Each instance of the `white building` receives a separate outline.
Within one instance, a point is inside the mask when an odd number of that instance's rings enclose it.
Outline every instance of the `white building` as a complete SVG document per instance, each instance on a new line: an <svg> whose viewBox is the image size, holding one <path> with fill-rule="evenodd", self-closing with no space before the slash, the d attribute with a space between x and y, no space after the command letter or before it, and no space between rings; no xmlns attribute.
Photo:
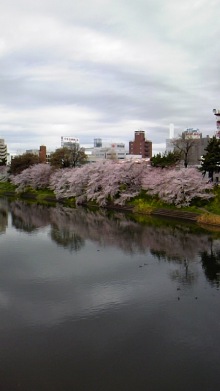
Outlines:
<svg viewBox="0 0 220 391"><path fill-rule="evenodd" d="M7 145L5 143L4 139L0 139L0 162L5 161L3 162L7 163Z"/></svg>
<svg viewBox="0 0 220 391"><path fill-rule="evenodd" d="M107 145L101 147L97 147L85 148L85 152L88 158L88 162L96 162L100 160L104 160L108 159L113 160L124 160L126 157L126 153L125 144L121 143L113 143L111 144L105 144Z"/></svg>

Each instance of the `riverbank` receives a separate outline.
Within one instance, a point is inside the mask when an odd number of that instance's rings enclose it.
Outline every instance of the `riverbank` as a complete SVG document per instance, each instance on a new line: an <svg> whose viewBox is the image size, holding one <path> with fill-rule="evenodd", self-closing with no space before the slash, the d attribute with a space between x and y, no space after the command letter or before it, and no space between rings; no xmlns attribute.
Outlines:
<svg viewBox="0 0 220 391"><path fill-rule="evenodd" d="M220 215L211 212L203 207L191 207L182 209L162 203L156 199L141 196L123 206L118 206L114 204L110 204L106 206L106 209L118 210L121 211L144 215L149 215L167 218L180 219L202 224L220 226ZM22 193L16 193L16 187L11 184L3 181L0 185L0 196L27 200L39 203L48 204L52 204L61 203L69 207L75 207L75 199L61 199L57 200L53 191L48 189L44 190L39 190L29 189ZM100 207L96 204L90 203L84 205L91 207Z"/></svg>

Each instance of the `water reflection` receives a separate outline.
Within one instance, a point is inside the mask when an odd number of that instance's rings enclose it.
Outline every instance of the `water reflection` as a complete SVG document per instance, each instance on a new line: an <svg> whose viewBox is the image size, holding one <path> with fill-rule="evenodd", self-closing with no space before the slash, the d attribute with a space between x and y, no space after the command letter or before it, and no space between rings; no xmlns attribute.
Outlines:
<svg viewBox="0 0 220 391"><path fill-rule="evenodd" d="M180 390L190 389L203 391L216 389L218 385L219 325L218 307L219 301L218 283L220 244L218 233L213 234L197 226L150 218L143 224L135 221L135 217L116 213L65 208L61 205L50 207L18 201L10 202L0 200L0 219L3 230L0 240L1 253L0 262L0 332L1 385L4 391L32 390L37 391L89 390L93 391Z"/></svg>
<svg viewBox="0 0 220 391"><path fill-rule="evenodd" d="M72 232L68 230L64 229L57 230L59 229L52 227L51 232L51 239L57 243L58 245L62 245L65 248L67 248L71 251L79 251L83 246L85 242L76 232Z"/></svg>
<svg viewBox="0 0 220 391"><path fill-rule="evenodd" d="M7 205L7 201L5 200L1 200L0 207L0 234L2 234L6 232L6 229L8 225L8 218Z"/></svg>
<svg viewBox="0 0 220 391"><path fill-rule="evenodd" d="M207 278L210 282L218 286L219 288L220 284L220 248L214 248L214 250L212 245L211 248L210 252L206 251L202 252L201 255L201 260L204 271Z"/></svg>
<svg viewBox="0 0 220 391"><path fill-rule="evenodd" d="M50 224L50 215L48 212L49 210L47 206L35 204L29 204L22 201L17 200L10 203L10 208L12 219L12 225L17 229L28 233L36 231L38 228L46 226Z"/></svg>
<svg viewBox="0 0 220 391"><path fill-rule="evenodd" d="M196 281L198 277L198 273L193 268L193 264L188 262L187 260L183 260L185 261L177 268L170 273L171 279L174 281L178 282L179 285L191 285Z"/></svg>
<svg viewBox="0 0 220 391"><path fill-rule="evenodd" d="M1 200L0 218L1 224L1 232L5 232L7 225L7 210L10 208L12 219L12 225L17 229L29 233L34 232L43 227L48 227L50 237L56 244L72 251L76 252L84 247L86 239L96 243L98 248L104 248L111 245L119 248L128 254L142 253L143 254L149 251L159 261L166 261L175 263L180 266L170 273L171 279L184 283L192 284L197 277L193 269L192 264L198 257L199 253L205 274L209 281L219 282L220 278L220 243L218 237L214 240L211 233L194 225L178 224L149 218L148 224L142 225L137 222L126 215L119 213L110 214L106 210L93 211L89 211L83 208L74 209L64 207L60 205L53 207L35 204L28 204L22 201L18 200L10 202L10 206L5 200Z"/></svg>

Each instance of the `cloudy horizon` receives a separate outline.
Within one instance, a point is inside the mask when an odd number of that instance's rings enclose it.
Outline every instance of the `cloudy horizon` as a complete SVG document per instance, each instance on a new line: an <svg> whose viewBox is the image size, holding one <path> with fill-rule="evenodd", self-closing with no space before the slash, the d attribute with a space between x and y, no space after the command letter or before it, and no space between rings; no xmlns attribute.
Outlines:
<svg viewBox="0 0 220 391"><path fill-rule="evenodd" d="M43 143L50 150L60 147L61 136L78 137L81 145L92 144L94 138L101 138L106 142L123 142L128 146L128 141L133 139L135 130L144 130L147 138L153 142L153 152L163 151L169 134L169 124L174 123L176 136L187 128L199 128L203 135L213 135L216 130L215 117L212 112L213 108L220 109L219 98L219 65L220 52L218 46L218 40L220 29L217 8L217 0L187 0L183 3L173 0L74 0L43 0L2 0L0 6L0 138L4 138L10 154L22 150L39 148Z"/></svg>

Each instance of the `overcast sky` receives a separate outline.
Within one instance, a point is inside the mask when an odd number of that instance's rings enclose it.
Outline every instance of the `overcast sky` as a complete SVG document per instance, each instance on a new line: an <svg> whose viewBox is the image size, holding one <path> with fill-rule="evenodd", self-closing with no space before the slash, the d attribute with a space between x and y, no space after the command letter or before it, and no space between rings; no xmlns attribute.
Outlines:
<svg viewBox="0 0 220 391"><path fill-rule="evenodd" d="M61 136L79 137L81 144L93 144L93 138L100 137L105 142L126 142L133 140L134 130L145 130L147 138L152 140L154 153L164 150L165 139L169 136L169 124L174 123L176 136L188 127L200 128L204 136L213 135L216 129L215 118L212 112L212 108L220 108L220 50L219 46L220 30L220 19L219 2L214 0L55 0L1 0L0 5L0 138L4 138L10 152L36 148L43 144L50 150L60 147Z"/></svg>

